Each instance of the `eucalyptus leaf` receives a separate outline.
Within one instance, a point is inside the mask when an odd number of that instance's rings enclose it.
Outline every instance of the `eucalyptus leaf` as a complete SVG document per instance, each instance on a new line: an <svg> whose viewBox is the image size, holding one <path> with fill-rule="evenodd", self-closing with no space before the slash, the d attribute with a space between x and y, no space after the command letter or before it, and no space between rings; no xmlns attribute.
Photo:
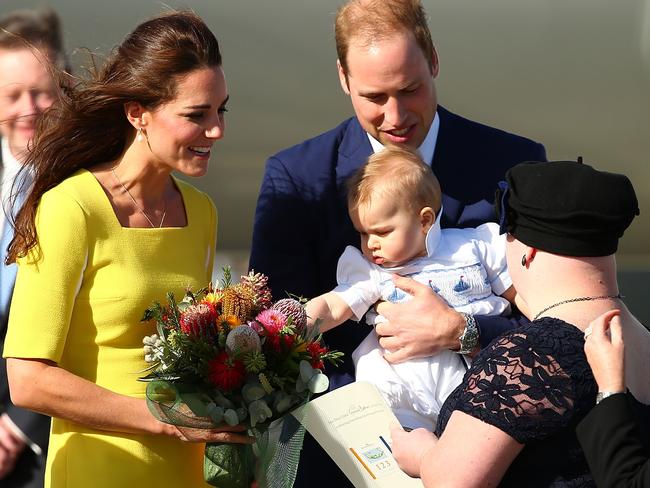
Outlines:
<svg viewBox="0 0 650 488"><path fill-rule="evenodd" d="M216 404L212 402L208 404L206 409L209 416L215 424L219 424L223 422L224 414L224 408L216 405Z"/></svg>
<svg viewBox="0 0 650 488"><path fill-rule="evenodd" d="M274 407L278 413L283 413L290 409L294 402L293 398L282 391L276 398L274 403Z"/></svg>
<svg viewBox="0 0 650 488"><path fill-rule="evenodd" d="M300 377L305 383L309 382L316 372L316 371L306 360L301 360L299 367L300 371Z"/></svg>
<svg viewBox="0 0 650 488"><path fill-rule="evenodd" d="M248 404L256 400L263 398L265 394L265 391L262 386L258 383L248 383L243 386L242 391L242 395L244 399Z"/></svg>
<svg viewBox="0 0 650 488"><path fill-rule="evenodd" d="M296 391L297 393L301 393L305 391L307 389L307 385L306 382L303 381L301 377L298 377L298 378L296 382Z"/></svg>
<svg viewBox="0 0 650 488"><path fill-rule="evenodd" d="M249 405L250 421L251 427L255 427L255 425L261 423L265 421L272 416L272 411L264 400L256 400Z"/></svg>
<svg viewBox="0 0 650 488"><path fill-rule="evenodd" d="M242 407L241 407L236 410L236 411L240 423L244 421L248 415L248 412L246 408Z"/></svg>
<svg viewBox="0 0 650 488"><path fill-rule="evenodd" d="M311 393L315 394L324 392L328 389L329 385L329 381L328 377L324 374L319 372L313 376L309 381L307 385Z"/></svg>
<svg viewBox="0 0 650 488"><path fill-rule="evenodd" d="M224 414L224 419L227 424L231 426L234 426L239 424L239 418L236 411L232 409L227 409Z"/></svg>
<svg viewBox="0 0 650 488"><path fill-rule="evenodd" d="M234 403L221 394L217 395L215 395L214 400L216 404L224 408L224 409L228 408L232 408L234 407Z"/></svg>

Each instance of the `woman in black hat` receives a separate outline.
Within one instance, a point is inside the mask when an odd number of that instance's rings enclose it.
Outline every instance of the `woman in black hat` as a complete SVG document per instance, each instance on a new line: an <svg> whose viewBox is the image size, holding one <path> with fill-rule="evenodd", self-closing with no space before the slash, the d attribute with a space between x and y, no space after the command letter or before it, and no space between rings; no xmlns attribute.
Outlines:
<svg viewBox="0 0 650 488"><path fill-rule="evenodd" d="M518 295L518 305L533 322L498 337L476 357L464 380L443 405L435 434L420 429L407 433L398 428L393 429L393 452L401 467L412 476L420 476L426 486L511 486L515 487L596 486L575 433L576 426L595 405L598 389L584 353L584 332L592 320L611 309L619 309L624 339L631 346L626 352L626 386L636 399L650 404L650 333L627 310L617 289L615 256L618 240L639 210L632 184L625 176L598 171L579 162L521 163L507 173L507 186L497 194L497 206L503 231L508 233L507 256L510 273Z"/></svg>

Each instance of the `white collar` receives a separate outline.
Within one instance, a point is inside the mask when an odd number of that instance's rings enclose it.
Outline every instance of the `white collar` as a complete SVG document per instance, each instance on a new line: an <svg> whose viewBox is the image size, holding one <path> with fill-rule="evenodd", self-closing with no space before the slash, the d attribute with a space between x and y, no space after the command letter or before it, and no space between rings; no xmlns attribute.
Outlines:
<svg viewBox="0 0 650 488"><path fill-rule="evenodd" d="M442 206L436 217L436 220L432 226L428 231L425 240L425 244L428 258L433 256L440 242L442 236L441 227L441 216L443 211Z"/></svg>
<svg viewBox="0 0 650 488"><path fill-rule="evenodd" d="M425 163L430 166L433 160L438 135L439 131L440 121L438 114L436 112L433 120L426 137L417 150ZM379 141L369 134L367 134L374 154L384 149L384 146Z"/></svg>

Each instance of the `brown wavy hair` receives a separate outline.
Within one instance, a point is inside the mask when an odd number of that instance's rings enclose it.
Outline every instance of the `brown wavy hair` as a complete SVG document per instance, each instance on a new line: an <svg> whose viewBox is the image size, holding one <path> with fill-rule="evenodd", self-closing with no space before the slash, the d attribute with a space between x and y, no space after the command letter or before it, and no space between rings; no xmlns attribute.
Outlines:
<svg viewBox="0 0 650 488"><path fill-rule="evenodd" d="M20 174L17 180L24 187L13 190L13 200L31 179L32 184L27 197L15 220L15 236L9 247L6 263L12 263L39 243L35 223L36 210L43 194L80 169L118 159L135 135L135 130L127 120L124 109L125 103L135 101L151 111L175 97L178 82L185 75L200 68L221 66L222 60L217 39L200 17L192 12L183 11L166 13L140 24L111 54L100 71L86 80L77 80L69 87L62 83L58 99L41 117L23 171L31 172L31 178Z"/></svg>

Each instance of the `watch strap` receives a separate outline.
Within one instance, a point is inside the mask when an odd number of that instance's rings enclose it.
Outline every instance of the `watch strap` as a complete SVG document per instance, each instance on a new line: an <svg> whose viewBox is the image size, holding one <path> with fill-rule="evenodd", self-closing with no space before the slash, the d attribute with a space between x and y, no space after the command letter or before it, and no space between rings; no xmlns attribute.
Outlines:
<svg viewBox="0 0 650 488"><path fill-rule="evenodd" d="M459 336L460 347L457 353L462 354L469 354L479 345L479 336L478 327L475 319L472 315L460 312L465 321L465 327L460 337Z"/></svg>
<svg viewBox="0 0 650 488"><path fill-rule="evenodd" d="M596 399L596 404L598 404L604 399L617 394L624 393L626 392L622 391L616 391L612 392L608 391L603 392L599 391L597 394Z"/></svg>

